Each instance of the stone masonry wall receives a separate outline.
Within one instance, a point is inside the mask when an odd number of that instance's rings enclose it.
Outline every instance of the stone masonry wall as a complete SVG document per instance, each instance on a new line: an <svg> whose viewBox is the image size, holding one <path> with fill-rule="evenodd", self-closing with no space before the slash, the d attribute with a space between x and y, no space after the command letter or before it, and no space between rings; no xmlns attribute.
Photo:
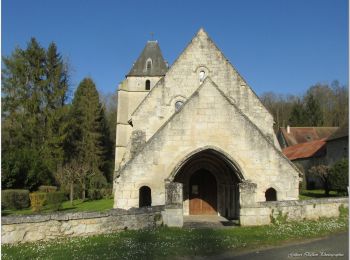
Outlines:
<svg viewBox="0 0 350 260"><path fill-rule="evenodd" d="M240 209L240 224L243 226L251 226L266 225L271 223L273 217L276 219L279 215L286 218L287 221L315 220L319 219L321 217L339 217L339 207L342 205L348 209L348 198L323 198L321 199L317 199L298 201L299 200L290 201L261 202L255 205L244 207Z"/></svg>
<svg viewBox="0 0 350 260"><path fill-rule="evenodd" d="M277 192L277 200L294 200L298 198L299 177L294 165L284 157L264 135L261 131L251 123L219 89L208 77L193 95L154 136L143 145L138 154L129 161L125 165L120 171L120 176L115 179L115 200L114 207L127 209L138 206L139 196L138 189L143 186L151 187L152 197L152 205L165 205L165 192L164 180L168 178L174 170L189 154L208 147L229 156L231 161L238 165L245 180L249 180L257 184L255 201L265 201L265 191L272 186Z"/></svg>
<svg viewBox="0 0 350 260"><path fill-rule="evenodd" d="M157 206L159 207L130 209L128 210L115 209L105 212L89 212L67 213L61 213L37 215L2 217L1 236L3 244L31 242L43 240L49 240L57 238L102 234L120 231L120 230L150 228L158 226L162 223L161 212L164 206Z"/></svg>

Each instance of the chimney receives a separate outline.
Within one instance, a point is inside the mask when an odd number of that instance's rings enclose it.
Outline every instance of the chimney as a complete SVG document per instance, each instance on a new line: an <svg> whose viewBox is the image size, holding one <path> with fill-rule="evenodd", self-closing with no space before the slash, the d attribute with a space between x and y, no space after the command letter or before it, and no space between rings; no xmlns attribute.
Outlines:
<svg viewBox="0 0 350 260"><path fill-rule="evenodd" d="M287 133L290 134L290 127L291 126L287 125Z"/></svg>

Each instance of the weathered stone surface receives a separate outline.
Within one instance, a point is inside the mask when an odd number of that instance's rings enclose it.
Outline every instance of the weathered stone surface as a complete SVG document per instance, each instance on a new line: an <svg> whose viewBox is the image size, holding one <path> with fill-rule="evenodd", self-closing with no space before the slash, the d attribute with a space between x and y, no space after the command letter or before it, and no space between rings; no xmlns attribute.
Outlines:
<svg viewBox="0 0 350 260"><path fill-rule="evenodd" d="M37 241L42 240L48 240L61 237L80 236L108 233L126 229L138 229L156 227L163 223L160 212L164 209L164 206L157 206L159 207L140 208L128 210L115 209L105 212L87 212L34 215L22 217L2 217L2 244L15 243L20 243Z"/></svg>
<svg viewBox="0 0 350 260"><path fill-rule="evenodd" d="M171 209L177 208L181 208L182 210L183 198L183 193L182 191L183 187L182 183L171 182L167 182L166 184L165 182L165 188L166 192L165 195L165 208L173 208Z"/></svg>
<svg viewBox="0 0 350 260"><path fill-rule="evenodd" d="M270 224L272 218L276 218L280 215L286 218L287 221L301 221L305 219L312 220L316 220L322 217L339 217L339 207L342 205L348 208L348 198L323 198L319 199L296 201L287 201L265 202L258 203L254 205L247 206L240 209L240 224L243 226L252 226Z"/></svg>
<svg viewBox="0 0 350 260"><path fill-rule="evenodd" d="M116 159L116 174L114 182L114 207L128 209L139 206L139 188L146 185L151 189L152 205L171 205L166 201L173 196L168 193L164 180L174 181L176 171L189 156L207 149L223 157L234 169L236 177L217 184L217 213L223 216L237 217L239 206L253 205L266 200L265 191L271 188L276 190L278 200L294 200L298 198L299 184L299 173L295 166L282 154L273 130L273 118L250 87L215 45L202 28L172 66L164 77L158 79L147 94L138 94L143 88L144 77L128 78L121 84L118 97L118 115ZM183 185L183 214L189 214L190 205L188 197L190 187L187 178ZM238 182L249 180L256 185L250 191L244 184L238 192ZM225 170L221 168L218 173L217 167L209 172L222 176ZM181 101L181 106L174 106Z"/></svg>

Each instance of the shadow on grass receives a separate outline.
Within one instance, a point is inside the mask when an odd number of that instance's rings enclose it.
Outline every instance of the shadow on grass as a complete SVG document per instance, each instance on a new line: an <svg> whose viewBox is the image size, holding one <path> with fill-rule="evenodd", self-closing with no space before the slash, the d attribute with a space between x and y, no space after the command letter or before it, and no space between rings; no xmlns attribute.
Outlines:
<svg viewBox="0 0 350 260"><path fill-rule="evenodd" d="M188 256L186 257L204 256L211 255L228 250L229 246L222 238L222 235L214 229L206 228L192 229L170 228L164 227L153 230L145 230L132 232L132 242L136 247L132 255L133 259L173 259L177 257Z"/></svg>
<svg viewBox="0 0 350 260"><path fill-rule="evenodd" d="M320 198L335 197L340 197L340 195L336 194L331 194L327 195L324 193L318 193L308 192L304 192L302 193L301 194L301 195L306 196L312 198Z"/></svg>

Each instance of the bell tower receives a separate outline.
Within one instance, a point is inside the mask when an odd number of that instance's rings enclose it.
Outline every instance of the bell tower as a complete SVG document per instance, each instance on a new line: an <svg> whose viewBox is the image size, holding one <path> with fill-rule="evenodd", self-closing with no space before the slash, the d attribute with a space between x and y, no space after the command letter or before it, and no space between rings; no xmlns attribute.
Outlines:
<svg viewBox="0 0 350 260"><path fill-rule="evenodd" d="M148 41L142 52L122 83L118 87L118 106L117 115L116 138L115 163L115 174L118 170L131 135L132 129L131 115L141 102L147 95L158 81L164 76L168 69L167 65L163 58L158 42L151 40L153 41Z"/></svg>

